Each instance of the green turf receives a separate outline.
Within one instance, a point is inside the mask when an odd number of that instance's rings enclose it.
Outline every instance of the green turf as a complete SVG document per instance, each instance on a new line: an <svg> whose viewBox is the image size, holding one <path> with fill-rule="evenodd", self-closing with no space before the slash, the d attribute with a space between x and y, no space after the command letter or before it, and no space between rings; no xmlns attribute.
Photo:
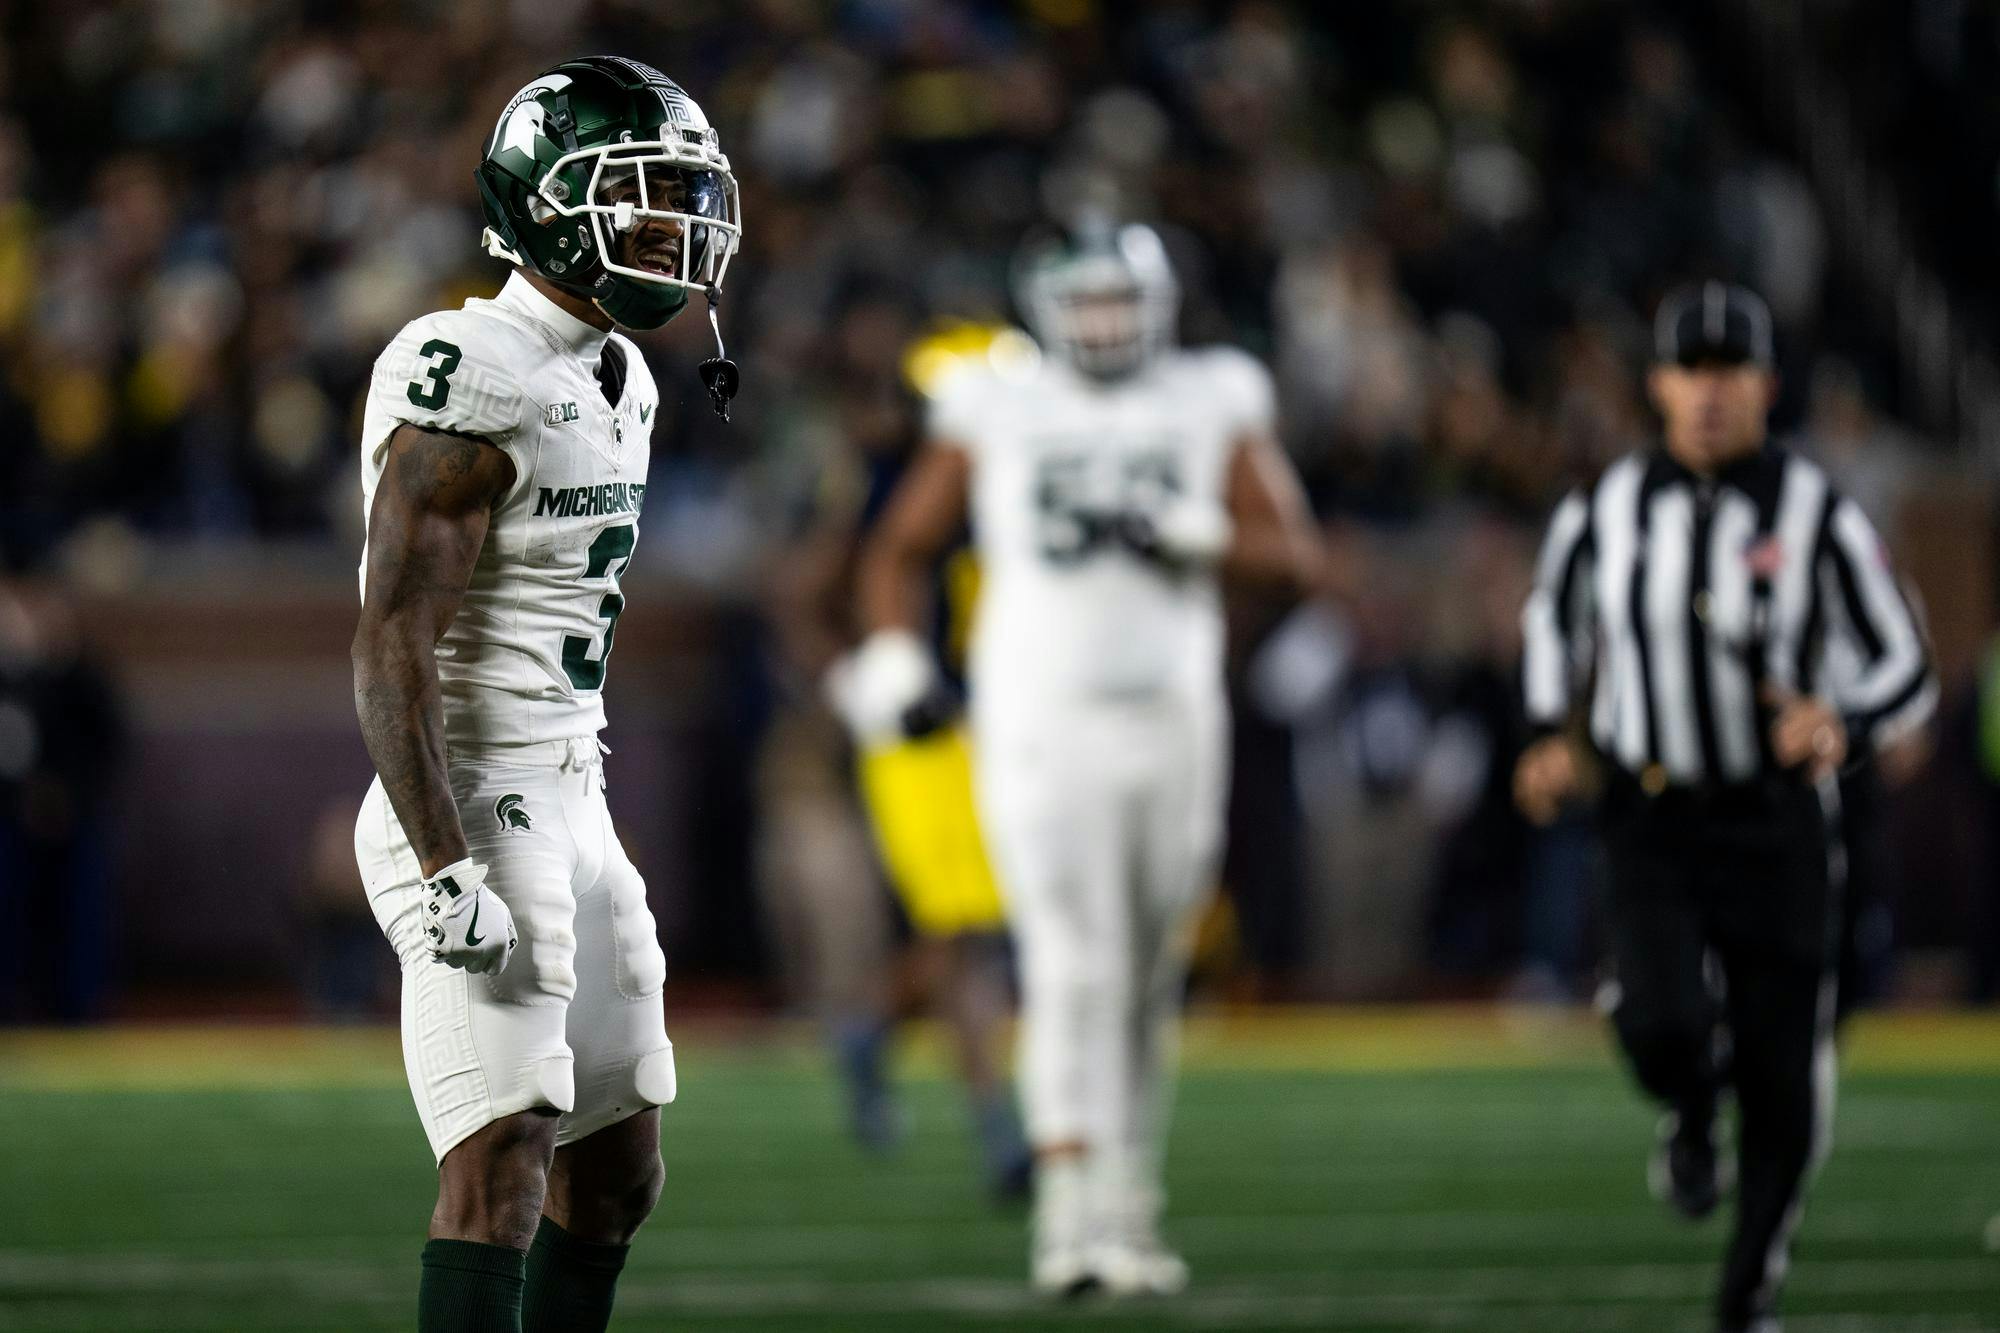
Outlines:
<svg viewBox="0 0 2000 1333"><path fill-rule="evenodd" d="M864 1160L842 1139L833 1087L800 1056L717 1050L682 1053L683 1102L668 1111L668 1195L634 1251L615 1327L631 1330L1265 1329L1698 1330L1721 1228L1675 1225L1644 1197L1641 1163L1652 1120L1609 1068L1428 1073L1198 1072L1186 1082L1173 1144L1171 1232L1195 1267L1196 1287L1174 1305L1049 1312L1023 1294L1023 1219L989 1209L975 1193L954 1091L931 1079L908 1088L913 1135L894 1160ZM0 1329L407 1329L432 1174L416 1121L400 1088L322 1090L0 1091L11 1146L0 1157ZM1970 1073L1856 1075L1844 1087L1839 1141L1802 1232L1788 1303L1791 1333L2000 1329L2000 1259L1984 1250L1981 1232L2000 1204L2000 1075Z"/></svg>

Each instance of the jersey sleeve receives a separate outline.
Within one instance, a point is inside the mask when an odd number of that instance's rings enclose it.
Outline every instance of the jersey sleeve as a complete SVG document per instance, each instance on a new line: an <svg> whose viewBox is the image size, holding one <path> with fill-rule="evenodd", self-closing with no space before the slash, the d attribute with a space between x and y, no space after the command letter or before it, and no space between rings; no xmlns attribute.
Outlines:
<svg viewBox="0 0 2000 1333"><path fill-rule="evenodd" d="M1274 433L1276 424L1276 394L1272 376L1264 364L1248 353L1234 347L1212 347L1201 353L1213 386L1214 401L1221 415L1226 435L1233 439L1248 435Z"/></svg>
<svg viewBox="0 0 2000 1333"><path fill-rule="evenodd" d="M1905 734L1926 720L1937 704L1938 688L1923 630L1889 562L1886 547L1858 505L1846 498L1836 500L1827 527L1824 558L1835 598L1827 630L1858 666L1835 684L1831 694L1842 711L1850 738L1857 748L1875 746Z"/></svg>
<svg viewBox="0 0 2000 1333"><path fill-rule="evenodd" d="M523 388L528 353L513 330L491 319L464 311L447 311L424 316L405 326L378 358L373 370L366 407L365 462L376 462L396 428L404 424L485 439L513 456L519 476L525 480L533 461L523 456L533 433L523 430L527 407Z"/></svg>
<svg viewBox="0 0 2000 1333"><path fill-rule="evenodd" d="M1523 611L1522 683L1526 716L1533 730L1545 734L1562 729L1570 710L1572 691L1588 646L1593 609L1590 604L1590 566L1594 556L1594 536L1588 495L1572 491L1553 513L1535 568L1533 588Z"/></svg>

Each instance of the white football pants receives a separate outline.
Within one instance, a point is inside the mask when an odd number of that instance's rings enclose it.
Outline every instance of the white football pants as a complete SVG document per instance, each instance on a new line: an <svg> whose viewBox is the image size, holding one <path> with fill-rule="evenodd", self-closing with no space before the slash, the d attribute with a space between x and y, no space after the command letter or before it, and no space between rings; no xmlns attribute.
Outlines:
<svg viewBox="0 0 2000 1333"><path fill-rule="evenodd" d="M432 960L422 930L421 870L378 778L356 824L356 852L375 916L402 963L402 1032L408 1082L437 1160L472 1133L506 1115L541 1106L559 1112L558 1144L572 1143L648 1107L673 1102L677 1085L671 1043L665 1031L662 995L665 965L643 881L617 840L604 799L600 747L594 736L522 746L452 748L448 775L472 858L488 866L487 885L511 910L520 941L504 973L473 975Z"/></svg>
<svg viewBox="0 0 2000 1333"><path fill-rule="evenodd" d="M1226 790L1227 705L1219 696L1106 702L1041 712L1031 717L975 718L981 813L1020 957L1023 995L1018 1071L1029 1137L1037 1147L1084 1144L1095 1176L1124 1181L1123 1194L1149 1213L1156 1210L1190 919L1211 886L1221 844Z"/></svg>

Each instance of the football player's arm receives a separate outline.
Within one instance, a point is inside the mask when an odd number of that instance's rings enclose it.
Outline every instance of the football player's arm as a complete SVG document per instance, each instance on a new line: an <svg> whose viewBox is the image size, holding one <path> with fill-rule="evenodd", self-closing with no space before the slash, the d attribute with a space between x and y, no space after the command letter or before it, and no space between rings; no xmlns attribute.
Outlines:
<svg viewBox="0 0 2000 1333"><path fill-rule="evenodd" d="M1295 470L1276 440L1268 432L1259 431L1240 436L1231 453L1224 491L1230 532L1218 564L1224 575L1247 581L1287 584L1308 595L1334 589L1334 564L1317 530Z"/></svg>
<svg viewBox="0 0 2000 1333"><path fill-rule="evenodd" d="M965 522L972 463L967 449L934 442L923 447L911 464L863 547L858 575L858 597L863 630L870 633L886 630L916 631L922 618L928 573Z"/></svg>
<svg viewBox="0 0 2000 1333"><path fill-rule="evenodd" d="M934 442L925 446L911 463L863 547L857 571L857 600L864 641L828 675L828 694L858 739L872 743L925 733L940 721L940 683L930 650L918 636L929 573L965 522L972 463L966 449Z"/></svg>
<svg viewBox="0 0 2000 1333"><path fill-rule="evenodd" d="M434 648L456 614L487 531L492 506L515 481L515 465L503 451L479 439L403 425L394 433L370 515L363 609L352 646L356 705L364 740L393 808L427 879L469 855L448 781L442 703Z"/></svg>

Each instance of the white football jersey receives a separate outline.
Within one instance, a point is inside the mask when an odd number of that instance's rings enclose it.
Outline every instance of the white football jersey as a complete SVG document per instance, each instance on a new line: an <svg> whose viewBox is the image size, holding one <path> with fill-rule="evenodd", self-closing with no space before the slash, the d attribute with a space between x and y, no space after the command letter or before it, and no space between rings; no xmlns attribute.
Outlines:
<svg viewBox="0 0 2000 1333"><path fill-rule="evenodd" d="M930 437L971 452L971 522L983 577L969 663L974 706L983 716L1022 715L1054 702L1222 690L1224 630L1219 589L1213 572L1170 573L1104 536L1101 517L1119 511L1156 509L1171 497L1223 506L1232 447L1247 434L1271 429L1274 395L1267 371L1236 348L1173 350L1130 379L1097 383L1049 357L1013 370L974 365L948 378L933 403Z"/></svg>
<svg viewBox="0 0 2000 1333"><path fill-rule="evenodd" d="M516 482L497 505L458 613L436 649L448 740L461 744L522 744L595 734L605 723L600 694L623 600L618 584L634 549L646 483L658 393L644 358L629 340L594 328L554 305L516 272L494 300L470 299L462 309L426 315L405 326L375 363L362 432L364 515L369 511L385 465L390 437L402 423L481 437L505 451L515 464ZM617 405L609 403L595 373L607 340L616 340L624 353L625 382Z"/></svg>

